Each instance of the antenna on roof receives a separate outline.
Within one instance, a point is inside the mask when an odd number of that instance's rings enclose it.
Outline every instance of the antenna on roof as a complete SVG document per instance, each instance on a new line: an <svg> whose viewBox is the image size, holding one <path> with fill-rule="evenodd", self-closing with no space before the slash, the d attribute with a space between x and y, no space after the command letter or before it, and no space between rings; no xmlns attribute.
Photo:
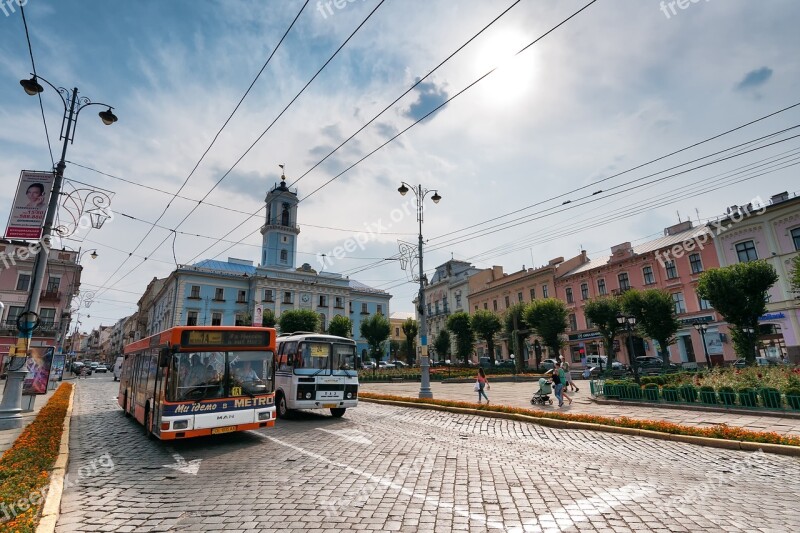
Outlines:
<svg viewBox="0 0 800 533"><path fill-rule="evenodd" d="M682 222L681 221L681 217L679 211L676 211L678 218L678 223Z"/></svg>
<svg viewBox="0 0 800 533"><path fill-rule="evenodd" d="M698 224L698 225L702 224L701 221L699 214L699 209L697 208L695 208Z"/></svg>

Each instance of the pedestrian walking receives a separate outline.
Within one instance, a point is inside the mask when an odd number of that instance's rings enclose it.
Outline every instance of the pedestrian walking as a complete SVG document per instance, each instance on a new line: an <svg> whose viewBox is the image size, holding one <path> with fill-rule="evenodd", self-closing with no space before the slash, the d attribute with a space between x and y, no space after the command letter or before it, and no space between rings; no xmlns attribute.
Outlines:
<svg viewBox="0 0 800 533"><path fill-rule="evenodd" d="M490 389L490 386L484 372L483 368L479 368L475 386L475 391L478 392L478 403L481 404L481 397L485 397L487 405L489 404L489 399L485 391L486 387Z"/></svg>
<svg viewBox="0 0 800 533"><path fill-rule="evenodd" d="M567 381L567 376L565 371L560 363L556 363L556 368L554 371L554 375L557 371L562 385L561 396L562 396L561 405L563 405L563 397L571 404L572 400L566 393L565 389Z"/></svg>
<svg viewBox="0 0 800 533"><path fill-rule="evenodd" d="M568 361L564 360L562 356L562 362L561 366L565 373L566 380L565 387L568 386L575 392L579 392L579 388L574 384L570 370L570 366Z"/></svg>
<svg viewBox="0 0 800 533"><path fill-rule="evenodd" d="M558 368L554 368L551 375L551 381L553 384L553 388L554 394L558 400L558 407L563 407L563 398L562 394L563 386Z"/></svg>

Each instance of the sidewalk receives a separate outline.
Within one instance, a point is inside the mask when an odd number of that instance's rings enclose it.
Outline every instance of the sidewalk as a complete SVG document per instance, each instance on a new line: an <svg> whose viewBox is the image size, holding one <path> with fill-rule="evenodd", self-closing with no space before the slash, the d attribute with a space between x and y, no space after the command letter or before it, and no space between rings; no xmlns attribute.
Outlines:
<svg viewBox="0 0 800 533"><path fill-rule="evenodd" d="M50 390L45 395L37 395L35 401L34 410L29 412L22 412L22 427L13 429L0 430L0 455L10 448L27 425L34 421L40 410L49 400L61 384L59 381L56 385L56 389ZM23 396L23 405L27 405L27 397ZM4 380L0 389L6 384Z"/></svg>
<svg viewBox="0 0 800 533"><path fill-rule="evenodd" d="M800 419L782 417L738 414L624 405L603 405L591 401L588 381L579 380L574 382L581 391L577 393L568 393L574 402L569 406L565 400L564 408L558 408L555 400L553 406L532 406L529 399L538 388L538 383L526 382L513 383L505 382L490 383L492 388L488 392L491 403L508 406L557 412L613 417L625 416L633 419L656 420L697 427L706 427L721 424L740 427L752 431L764 431L793 436L800 436ZM473 383L446 384L435 382L430 385L435 399L477 402L477 395L473 390ZM417 398L420 386L419 382L406 382L404 383L367 383L360 385L360 391Z"/></svg>

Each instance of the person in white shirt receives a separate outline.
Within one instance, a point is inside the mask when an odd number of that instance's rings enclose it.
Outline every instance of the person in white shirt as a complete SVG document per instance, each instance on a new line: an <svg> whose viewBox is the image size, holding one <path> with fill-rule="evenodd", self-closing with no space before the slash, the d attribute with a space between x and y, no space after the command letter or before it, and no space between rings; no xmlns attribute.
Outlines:
<svg viewBox="0 0 800 533"><path fill-rule="evenodd" d="M252 369L250 361L245 361L243 367L238 374L239 379L243 382L252 382L260 380L260 379L256 372Z"/></svg>

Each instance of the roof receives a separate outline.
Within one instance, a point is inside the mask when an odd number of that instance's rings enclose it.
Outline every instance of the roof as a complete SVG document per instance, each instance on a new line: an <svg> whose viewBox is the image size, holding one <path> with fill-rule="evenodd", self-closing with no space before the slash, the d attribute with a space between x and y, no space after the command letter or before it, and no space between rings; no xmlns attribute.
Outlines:
<svg viewBox="0 0 800 533"><path fill-rule="evenodd" d="M390 313L390 320L406 320L409 318L415 319L416 315L411 312L407 312L398 311Z"/></svg>
<svg viewBox="0 0 800 533"><path fill-rule="evenodd" d="M360 282L353 280L349 280L349 285L351 289L362 292L372 293L384 295L390 295L385 291L381 290L370 287Z"/></svg>
<svg viewBox="0 0 800 533"><path fill-rule="evenodd" d="M682 242L696 238L698 236L711 231L707 225L695 227L671 235L667 235L632 247L634 256L640 256L658 250L669 247ZM609 264L610 255L600 258L591 260L570 271L558 276L559 278L573 275L592 270Z"/></svg>
<svg viewBox="0 0 800 533"><path fill-rule="evenodd" d="M223 261L208 259L206 259L192 265L186 265L185 268L195 267L241 275L245 274L249 275L254 275L256 271L256 267L249 265L245 265Z"/></svg>

